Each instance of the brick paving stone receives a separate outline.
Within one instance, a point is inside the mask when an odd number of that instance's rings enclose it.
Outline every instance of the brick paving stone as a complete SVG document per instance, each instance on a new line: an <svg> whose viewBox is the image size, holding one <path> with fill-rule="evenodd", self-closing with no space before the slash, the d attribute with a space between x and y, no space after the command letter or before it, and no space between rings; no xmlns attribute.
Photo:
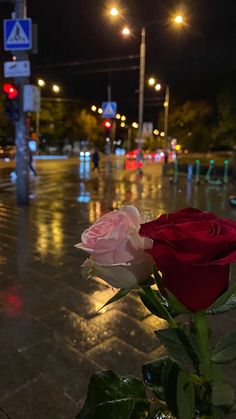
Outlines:
<svg viewBox="0 0 236 419"><path fill-rule="evenodd" d="M15 350L26 347L42 340L50 336L51 332L49 329L37 320L27 315L21 313L21 301L16 294L10 298L14 298L14 303L13 305L8 304L4 304L3 309L0 313L0 348L4 348L6 354L10 350ZM15 304L16 300L18 304Z"/></svg>
<svg viewBox="0 0 236 419"><path fill-rule="evenodd" d="M63 307L57 311L48 314L41 319L42 323L46 325L52 332L65 337L75 348L81 352L84 352L100 343L107 338L104 332L103 337L100 332L100 328L95 325L90 324L92 320L88 321Z"/></svg>
<svg viewBox="0 0 236 419"><path fill-rule="evenodd" d="M130 317L123 313L115 309L112 309L107 312L96 317L90 320L90 324L97 327L99 331L100 336L103 336L103 333L107 337L115 336L122 340L123 340L141 351L145 351L150 352L160 345L149 327L143 327L141 323L135 319Z"/></svg>
<svg viewBox="0 0 236 419"><path fill-rule="evenodd" d="M31 369L27 362L22 355L16 351L10 350L1 353L0 351L1 356L0 357L0 372L1 376L0 383L0 400L5 397L6 397L12 392L31 380L37 375L35 371Z"/></svg>
<svg viewBox="0 0 236 419"><path fill-rule="evenodd" d="M143 327L144 326L147 326L153 330L154 331L168 327L168 323L164 320L153 315L149 315L149 316L145 318L142 322Z"/></svg>
<svg viewBox="0 0 236 419"><path fill-rule="evenodd" d="M12 419L73 419L78 411L78 407L70 397L56 388L55 386L48 382L48 381L44 375L40 375L31 382L27 383L16 392L3 400L0 400L1 405Z"/></svg>
<svg viewBox="0 0 236 419"><path fill-rule="evenodd" d="M54 311L59 308L63 306L69 310L79 315L84 318L90 318L96 316L97 312L101 305L95 298L72 288L65 288L61 290L48 296L44 304L48 307L49 311ZM45 316L46 312L42 310L40 312L40 317Z"/></svg>
<svg viewBox="0 0 236 419"><path fill-rule="evenodd" d="M99 365L96 364L67 344L63 340L50 339L30 347L22 351L21 350L21 355L26 359L31 370L36 371L45 375L48 381L55 385L59 389L67 394L77 403L86 393L90 376L99 369Z"/></svg>
<svg viewBox="0 0 236 419"><path fill-rule="evenodd" d="M141 378L141 370L142 364L149 360L148 354L145 353L138 350L117 337L113 337L96 346L92 349L87 352L87 356L102 367L102 369L111 369L118 373L122 374L126 374L135 375Z"/></svg>

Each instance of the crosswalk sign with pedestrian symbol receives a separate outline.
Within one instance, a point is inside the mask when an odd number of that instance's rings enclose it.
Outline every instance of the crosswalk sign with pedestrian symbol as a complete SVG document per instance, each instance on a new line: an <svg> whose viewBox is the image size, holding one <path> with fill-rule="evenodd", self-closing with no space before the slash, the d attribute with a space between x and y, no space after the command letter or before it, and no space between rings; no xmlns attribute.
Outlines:
<svg viewBox="0 0 236 419"><path fill-rule="evenodd" d="M10 19L4 20L4 49L7 51L24 50L28 50L32 48L32 38L31 23L31 19L27 18L28 19Z"/></svg>
<svg viewBox="0 0 236 419"><path fill-rule="evenodd" d="M105 118L115 118L117 111L117 103L115 102L103 102L102 105L102 111L103 109L102 117Z"/></svg>

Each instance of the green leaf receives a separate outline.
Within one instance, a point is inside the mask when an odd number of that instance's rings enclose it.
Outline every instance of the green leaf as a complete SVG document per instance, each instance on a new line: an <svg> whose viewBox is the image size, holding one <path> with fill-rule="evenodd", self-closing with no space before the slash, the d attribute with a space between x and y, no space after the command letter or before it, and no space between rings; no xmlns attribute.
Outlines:
<svg viewBox="0 0 236 419"><path fill-rule="evenodd" d="M101 310L108 305L111 304L116 301L126 296L131 290L126 288L127 289L121 289L110 299L97 311L100 311Z"/></svg>
<svg viewBox="0 0 236 419"><path fill-rule="evenodd" d="M233 405L234 401L234 391L232 387L228 385L222 384L214 384L212 390L212 402L214 406L227 406L231 407Z"/></svg>
<svg viewBox="0 0 236 419"><path fill-rule="evenodd" d="M170 358L166 356L153 361L145 363L142 367L143 380L144 380L146 386L148 386L159 399L165 401L164 387L167 384L166 379L166 371L170 371L171 368L175 368L176 371L180 371L180 368L177 363Z"/></svg>
<svg viewBox="0 0 236 419"><path fill-rule="evenodd" d="M87 398L84 406L76 418L79 419L99 419L103 418L122 419L143 419L149 417L150 403L146 396L144 385L139 379L131 376L120 376L109 370L95 373L91 378L89 384Z"/></svg>
<svg viewBox="0 0 236 419"><path fill-rule="evenodd" d="M165 304L166 305L163 298L159 292L155 291L150 287L145 287L139 291L139 295L143 303L149 310L151 312L155 315L159 317L168 321L172 326L176 326L176 323L174 319L168 310L168 304L166 308Z"/></svg>
<svg viewBox="0 0 236 419"><path fill-rule="evenodd" d="M230 286L227 291L223 294L209 307L208 311L211 311L218 308L222 306L228 301L232 294L234 294L236 291L236 284L234 284Z"/></svg>
<svg viewBox="0 0 236 419"><path fill-rule="evenodd" d="M168 301L174 310L179 314L191 314L192 312L188 309L182 304L177 300L177 299L169 290L165 289L166 292L168 296Z"/></svg>
<svg viewBox="0 0 236 419"><path fill-rule="evenodd" d="M179 365L170 358L167 358L167 360L163 367L162 376L162 380L165 397L165 401L172 414L173 414L176 418L178 414L177 403L177 385L178 375L180 371L180 369Z"/></svg>
<svg viewBox="0 0 236 419"><path fill-rule="evenodd" d="M212 361L219 364L222 364L230 362L236 359L236 332L227 335L220 340L216 346L213 357L212 356Z"/></svg>
<svg viewBox="0 0 236 419"><path fill-rule="evenodd" d="M194 414L195 402L195 395L193 383L189 382L189 378L186 373L180 371L178 375L177 386L177 398L178 414L178 418L181 419L193 419Z"/></svg>
<svg viewBox="0 0 236 419"><path fill-rule="evenodd" d="M213 309L208 309L206 313L212 315L223 313L231 310L236 309L236 294L232 294L228 300L222 305L217 308Z"/></svg>
<svg viewBox="0 0 236 419"><path fill-rule="evenodd" d="M155 333L161 342L165 347L171 357L177 362L183 364L191 364L198 368L199 362L199 352L198 343L196 339L186 334L183 330L176 328L170 328L166 329L155 331Z"/></svg>

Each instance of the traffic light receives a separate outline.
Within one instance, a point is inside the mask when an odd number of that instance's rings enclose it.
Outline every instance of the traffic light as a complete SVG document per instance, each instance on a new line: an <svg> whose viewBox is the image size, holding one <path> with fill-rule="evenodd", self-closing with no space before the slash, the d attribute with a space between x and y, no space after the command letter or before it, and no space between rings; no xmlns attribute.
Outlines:
<svg viewBox="0 0 236 419"><path fill-rule="evenodd" d="M112 126L112 124L110 120L108 119L106 119L104 120L102 125L107 129L110 129Z"/></svg>
<svg viewBox="0 0 236 419"><path fill-rule="evenodd" d="M11 121L18 121L20 118L20 104L19 102L20 98L18 88L13 85L9 83L4 83L3 86L3 90L5 94L4 107L5 111Z"/></svg>

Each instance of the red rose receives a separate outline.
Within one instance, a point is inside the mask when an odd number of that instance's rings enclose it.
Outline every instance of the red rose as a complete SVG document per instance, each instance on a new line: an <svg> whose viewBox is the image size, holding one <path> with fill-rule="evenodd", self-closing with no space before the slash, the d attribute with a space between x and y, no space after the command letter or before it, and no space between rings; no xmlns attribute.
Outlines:
<svg viewBox="0 0 236 419"><path fill-rule="evenodd" d="M158 269L162 272L162 288L170 291L184 305L193 312L200 311L209 307L222 293L226 291L229 285L229 277L230 263L236 262L236 222L226 219L218 217L211 213L191 208L187 208L174 213L161 215L158 219L141 225L139 235L153 239L153 248L146 251L153 256Z"/></svg>

